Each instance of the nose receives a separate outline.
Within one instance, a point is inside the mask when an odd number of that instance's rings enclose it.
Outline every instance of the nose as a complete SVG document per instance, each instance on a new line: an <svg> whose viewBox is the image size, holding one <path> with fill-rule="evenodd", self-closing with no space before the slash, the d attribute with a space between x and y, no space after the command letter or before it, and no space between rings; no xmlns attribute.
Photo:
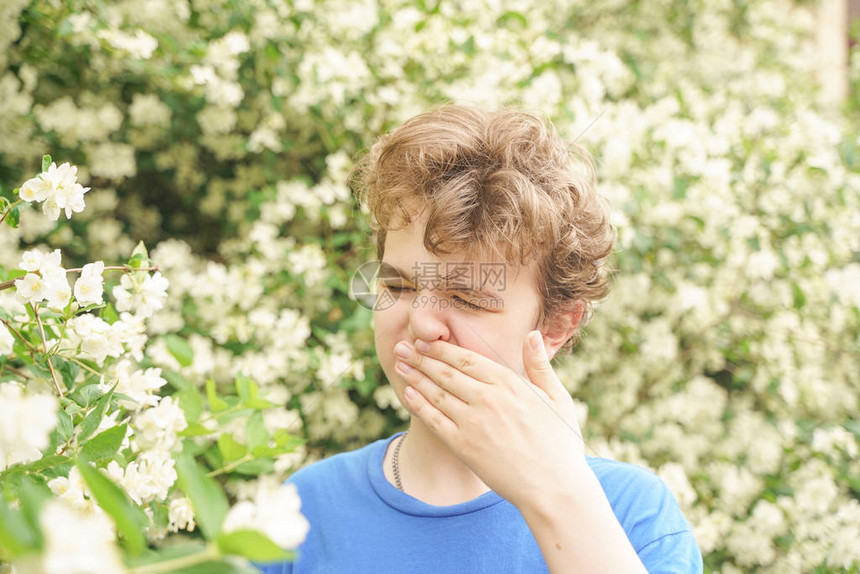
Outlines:
<svg viewBox="0 0 860 574"><path fill-rule="evenodd" d="M450 337L450 331L448 323L450 310L444 309L440 298L427 293L426 297L422 294L413 300L410 310L408 331L413 340L417 338L428 341L440 340L449 341Z"/></svg>

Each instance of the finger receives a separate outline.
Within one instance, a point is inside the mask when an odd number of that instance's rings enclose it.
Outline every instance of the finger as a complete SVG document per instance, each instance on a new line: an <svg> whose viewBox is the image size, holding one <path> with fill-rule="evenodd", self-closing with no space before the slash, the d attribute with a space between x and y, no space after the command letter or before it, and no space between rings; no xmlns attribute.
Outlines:
<svg viewBox="0 0 860 574"><path fill-rule="evenodd" d="M400 360L419 370L439 386L465 403L470 404L474 402L481 386L482 381L471 377L449 364L418 352L412 345L402 340L396 345L395 352Z"/></svg>
<svg viewBox="0 0 860 574"><path fill-rule="evenodd" d="M498 380L497 376L506 376L508 369L503 365L485 356L468 349L440 340L429 342L418 339L415 343L415 348L421 355L433 358L449 365L478 381L486 383L492 380Z"/></svg>
<svg viewBox="0 0 860 574"><path fill-rule="evenodd" d="M559 396L560 389L566 392L552 367L544 345L540 331L532 331L525 339L523 347L523 362L529 379L532 383L545 392L548 397L555 401Z"/></svg>
<svg viewBox="0 0 860 574"><path fill-rule="evenodd" d="M426 397L412 386L407 386L404 391L405 407L415 416L416 416L427 426L446 442L450 444L459 427L449 418L428 401Z"/></svg>
<svg viewBox="0 0 860 574"><path fill-rule="evenodd" d="M407 384L417 390L428 403L446 417L456 423L463 414L468 405L453 394L438 385L429 377L420 371L399 360L394 367Z"/></svg>

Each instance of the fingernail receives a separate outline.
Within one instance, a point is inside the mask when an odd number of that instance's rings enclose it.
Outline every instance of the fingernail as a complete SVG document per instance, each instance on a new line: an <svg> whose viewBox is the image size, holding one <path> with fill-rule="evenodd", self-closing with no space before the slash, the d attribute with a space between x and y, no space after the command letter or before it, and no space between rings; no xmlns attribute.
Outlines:
<svg viewBox="0 0 860 574"><path fill-rule="evenodd" d="M401 341L395 346L394 351L396 356L403 358L408 358L411 353L411 349L407 342Z"/></svg>
<svg viewBox="0 0 860 574"><path fill-rule="evenodd" d="M407 374L413 371L414 369L409 365L405 363L398 361L396 364L396 369L403 374Z"/></svg>
<svg viewBox="0 0 860 574"><path fill-rule="evenodd" d="M414 399L415 398L417 393L416 392L414 388L410 386L407 386L404 391L405 396L410 399Z"/></svg>
<svg viewBox="0 0 860 574"><path fill-rule="evenodd" d="M537 351L541 345L542 341L541 333L538 331L533 331L530 335L530 345L533 350Z"/></svg>
<svg viewBox="0 0 860 574"><path fill-rule="evenodd" d="M418 339L417 338L414 344L414 345L417 350L423 353L428 352L430 349L430 344L425 341Z"/></svg>

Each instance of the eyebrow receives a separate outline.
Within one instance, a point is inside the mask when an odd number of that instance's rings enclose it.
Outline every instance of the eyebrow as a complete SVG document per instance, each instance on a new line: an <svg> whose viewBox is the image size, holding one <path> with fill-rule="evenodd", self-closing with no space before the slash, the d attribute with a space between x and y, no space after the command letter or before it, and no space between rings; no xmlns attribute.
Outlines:
<svg viewBox="0 0 860 574"><path fill-rule="evenodd" d="M463 285L458 285L449 285L447 289L478 297L500 299L502 298L497 294L490 291L484 291ZM383 261L384 264L392 268L398 274L401 279L405 279L411 281L412 277L403 270L390 263ZM449 283L449 276L439 277L447 286ZM388 277L383 277L380 279L391 279Z"/></svg>

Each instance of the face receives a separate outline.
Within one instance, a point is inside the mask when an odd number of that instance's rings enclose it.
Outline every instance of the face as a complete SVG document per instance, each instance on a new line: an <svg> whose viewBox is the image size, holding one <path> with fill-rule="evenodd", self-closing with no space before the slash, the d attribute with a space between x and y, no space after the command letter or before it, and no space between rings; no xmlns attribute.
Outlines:
<svg viewBox="0 0 860 574"><path fill-rule="evenodd" d="M400 277L380 279L380 292L385 287L397 301L383 310L373 311L377 354L384 371L401 402L405 383L395 369L394 346L401 340L413 342L417 339L431 341L439 339L477 353L509 367L519 373L524 373L522 352L525 336L537 326L541 302L536 286L534 265L514 269L498 260L470 259L454 255L439 258L426 250L423 244L423 222L417 221L405 228L387 232L383 262L400 271ZM482 282L481 275L491 278Z"/></svg>

